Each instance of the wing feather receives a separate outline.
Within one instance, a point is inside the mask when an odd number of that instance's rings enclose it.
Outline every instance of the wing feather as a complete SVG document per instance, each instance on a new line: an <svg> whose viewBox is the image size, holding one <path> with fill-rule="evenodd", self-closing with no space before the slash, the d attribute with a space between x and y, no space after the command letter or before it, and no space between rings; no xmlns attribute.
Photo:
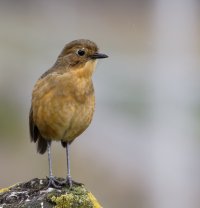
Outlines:
<svg viewBox="0 0 200 208"><path fill-rule="evenodd" d="M47 148L47 140L44 139L40 133L39 130L35 124L33 118L33 114L32 105L30 110L29 117L29 126L30 136L31 142L35 142L36 143L37 141L37 152L41 154L44 154L46 152Z"/></svg>

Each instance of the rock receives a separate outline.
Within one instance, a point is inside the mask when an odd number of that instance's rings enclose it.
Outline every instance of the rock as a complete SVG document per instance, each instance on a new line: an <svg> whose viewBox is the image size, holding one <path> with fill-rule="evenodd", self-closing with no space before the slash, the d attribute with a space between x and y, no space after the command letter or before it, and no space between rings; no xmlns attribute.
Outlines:
<svg viewBox="0 0 200 208"><path fill-rule="evenodd" d="M58 208L103 208L97 201L93 195L82 185L73 185L71 189L66 186L61 187L63 188L57 189L51 188L47 188L48 180L46 179L40 179L36 178L26 182L17 184L12 186L8 188L0 189L0 208ZM63 180L65 179L58 178L58 180Z"/></svg>

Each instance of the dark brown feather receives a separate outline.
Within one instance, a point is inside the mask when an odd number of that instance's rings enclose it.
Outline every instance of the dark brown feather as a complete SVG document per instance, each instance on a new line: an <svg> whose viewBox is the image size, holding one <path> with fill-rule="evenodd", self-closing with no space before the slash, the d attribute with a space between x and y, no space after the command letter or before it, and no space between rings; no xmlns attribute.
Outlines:
<svg viewBox="0 0 200 208"><path fill-rule="evenodd" d="M29 126L30 136L31 142L35 142L36 143L37 141L37 152L41 154L44 154L46 152L47 148L47 142L41 135L39 131L39 130L35 124L33 120L33 114L32 107L31 107L29 115Z"/></svg>
<svg viewBox="0 0 200 208"><path fill-rule="evenodd" d="M40 135L38 139L37 146L37 152L41 154L44 154L46 152L47 148L47 140L46 140Z"/></svg>
<svg viewBox="0 0 200 208"><path fill-rule="evenodd" d="M33 119L33 114L32 107L31 105L29 116L29 124L30 136L31 142L36 142L38 138L39 134L39 130L38 129L35 125Z"/></svg>
<svg viewBox="0 0 200 208"><path fill-rule="evenodd" d="M67 143L67 142L61 140L61 143L64 148L66 147Z"/></svg>

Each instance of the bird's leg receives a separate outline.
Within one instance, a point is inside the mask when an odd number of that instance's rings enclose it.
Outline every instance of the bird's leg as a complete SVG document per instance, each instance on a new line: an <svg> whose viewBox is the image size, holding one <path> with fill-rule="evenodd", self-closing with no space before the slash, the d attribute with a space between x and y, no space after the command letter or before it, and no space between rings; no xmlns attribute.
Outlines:
<svg viewBox="0 0 200 208"><path fill-rule="evenodd" d="M80 185L84 185L81 183L73 181L71 177L70 166L69 150L70 143L68 142L67 142L66 147L66 151L67 165L67 174L66 183L69 187L70 188L71 188L73 184Z"/></svg>
<svg viewBox="0 0 200 208"><path fill-rule="evenodd" d="M52 165L51 152L51 143L49 140L47 144L48 152L48 157L49 171L49 177L52 177L53 176L52 171Z"/></svg>
<svg viewBox="0 0 200 208"><path fill-rule="evenodd" d="M59 189L60 188L62 187L59 185L63 185L53 176L52 170L52 166L51 151L51 143L49 140L47 144L49 145L47 146L48 152L48 157L49 171L49 175L48 180L49 180L48 184L48 188L50 187Z"/></svg>
<svg viewBox="0 0 200 208"><path fill-rule="evenodd" d="M72 185L72 182L70 170L70 166L69 151L69 146L70 146L69 142L67 142L66 147L66 152L67 166L67 175L66 182L69 186L71 189Z"/></svg>

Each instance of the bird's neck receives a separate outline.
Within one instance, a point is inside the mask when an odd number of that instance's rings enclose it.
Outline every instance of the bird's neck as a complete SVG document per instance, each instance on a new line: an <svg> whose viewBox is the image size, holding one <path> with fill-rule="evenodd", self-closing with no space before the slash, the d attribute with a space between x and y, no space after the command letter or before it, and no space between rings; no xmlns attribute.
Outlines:
<svg viewBox="0 0 200 208"><path fill-rule="evenodd" d="M81 66L76 69L75 68L72 72L77 78L90 79L92 76L96 66L97 61L95 60L89 60L91 61L86 62L84 66Z"/></svg>

